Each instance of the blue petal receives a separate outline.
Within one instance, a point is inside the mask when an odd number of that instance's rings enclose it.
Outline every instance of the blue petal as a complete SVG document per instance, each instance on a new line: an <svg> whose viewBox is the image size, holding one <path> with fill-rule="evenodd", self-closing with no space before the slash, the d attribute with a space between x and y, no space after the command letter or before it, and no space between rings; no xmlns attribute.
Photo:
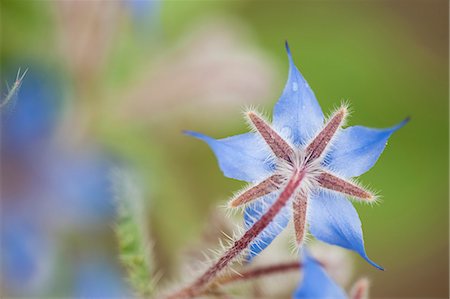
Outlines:
<svg viewBox="0 0 450 299"><path fill-rule="evenodd" d="M382 270L384 269L371 261L368 257L365 251L362 231L361 222L357 213L350 201L345 198L344 196L323 191L319 191L311 196L311 200L309 202L308 219L310 231L315 238L321 241L334 245L340 246L347 249L352 250L360 254L365 260L378 269Z"/></svg>
<svg viewBox="0 0 450 299"><path fill-rule="evenodd" d="M327 156L327 166L341 175L345 177L352 177L361 175L370 169L376 162L383 151L391 134L405 125L409 119L405 119L403 122L393 127L385 129L376 129L359 126L350 127L345 129L339 134L337 139L334 144L333 148Z"/></svg>
<svg viewBox="0 0 450 299"><path fill-rule="evenodd" d="M303 274L303 278L293 295L293 299L335 299L348 298L342 288L333 281L319 263L305 252L303 260L303 266L301 270Z"/></svg>
<svg viewBox="0 0 450 299"><path fill-rule="evenodd" d="M225 176L239 180L250 182L256 182L268 177L273 170L274 165L270 163L267 158L271 155L270 154L263 145L262 147L258 137L255 133L248 133L217 140L205 135L196 132L186 131L185 134L195 137L204 141L211 147L217 158L220 167Z"/></svg>
<svg viewBox="0 0 450 299"><path fill-rule="evenodd" d="M280 234L287 225L291 216L291 212L287 204L277 215L273 220L258 236L249 247L250 252L246 258L249 263L254 257L262 251ZM267 212L271 205L275 202L279 195L279 192L277 192L266 196L257 200L246 207L244 215L245 225L245 229L247 230Z"/></svg>
<svg viewBox="0 0 450 299"><path fill-rule="evenodd" d="M273 124L277 131L281 133L285 138L289 138L295 145L304 144L323 124L323 114L320 105L319 105L313 92L297 68L294 63L287 42L286 49L288 54L290 67L288 80L285 86L283 93L274 108L273 119Z"/></svg>

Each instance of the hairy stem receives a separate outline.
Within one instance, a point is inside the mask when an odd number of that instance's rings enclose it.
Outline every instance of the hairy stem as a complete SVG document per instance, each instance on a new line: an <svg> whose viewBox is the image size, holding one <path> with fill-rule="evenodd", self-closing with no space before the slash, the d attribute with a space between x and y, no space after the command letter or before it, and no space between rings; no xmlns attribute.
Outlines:
<svg viewBox="0 0 450 299"><path fill-rule="evenodd" d="M221 285L232 283L237 281L241 282L242 281L254 279L264 276L275 274L277 274L300 269L301 263L297 261L289 262L285 263L266 266L262 266L257 268L251 269L238 274L234 273L233 275L228 276L219 278L213 282L214 284Z"/></svg>
<svg viewBox="0 0 450 299"><path fill-rule="evenodd" d="M275 217L286 204L290 198L294 193L300 184L305 174L304 170L296 170L293 175L275 202L263 216L248 230L244 234L240 239L234 242L233 246L226 251L223 256L219 258L217 262L208 269L196 280L189 286L177 292L166 297L166 299L186 299L193 298L201 294L226 267L253 242L258 235L270 224Z"/></svg>

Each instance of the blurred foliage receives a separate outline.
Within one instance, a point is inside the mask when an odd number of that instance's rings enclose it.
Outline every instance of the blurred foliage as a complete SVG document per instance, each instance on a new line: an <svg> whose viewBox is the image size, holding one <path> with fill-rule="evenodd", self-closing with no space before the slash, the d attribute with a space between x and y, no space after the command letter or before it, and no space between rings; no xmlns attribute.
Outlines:
<svg viewBox="0 0 450 299"><path fill-rule="evenodd" d="M119 245L119 250L121 262L127 267L127 274L129 282L139 297L148 298L153 295L156 285L155 272L154 268L155 264L152 252L152 245L149 240L147 219L145 213L145 202L137 184L130 173L128 173L123 170L116 170L113 174L113 183L115 191L115 198L117 206L117 215L116 233Z"/></svg>
<svg viewBox="0 0 450 299"><path fill-rule="evenodd" d="M64 33L58 19L57 1L26 1L2 0L1 5L1 59L2 81L11 80L19 67L29 67L29 74L37 70L36 64L55 71L55 76L64 80L64 120L58 128L69 147L91 140L101 143L109 153L139 168L148 184L148 196L153 208L148 212L158 265L168 280L183 258L178 254L198 237L211 209L221 204L243 184L223 177L212 154L204 144L183 136L182 129L193 129L219 138L247 131L239 112L240 104L224 113L220 102L212 110L196 109L185 113L190 104L182 97L168 109L148 116L148 120L120 117L120 107L127 107L124 99L147 70L153 68L166 53L176 52L183 40L200 27L219 19L242 33L240 43L251 45L263 52L273 66L274 80L266 97L256 100L263 110L270 110L281 91L287 75L287 61L283 46L284 39L288 39L297 64L314 91L326 114L342 101L348 99L354 112L349 123L377 127L391 126L409 115L413 119L406 127L394 135L376 167L360 179L380 192L383 200L379 206L357 206L362 220L368 254L388 270L382 273L371 269L355 256L359 272L373 280L371 294L375 297L446 297L448 293L448 210L448 1L258 1L164 1L148 7L148 17L155 18L154 22L134 22L136 16L128 6L132 1L119 3L119 14L112 22L115 27L113 36L101 54L103 60L95 77L82 73L76 75L60 45ZM219 68L211 70L211 78L221 73ZM112 0L102 5L114 5Z"/></svg>

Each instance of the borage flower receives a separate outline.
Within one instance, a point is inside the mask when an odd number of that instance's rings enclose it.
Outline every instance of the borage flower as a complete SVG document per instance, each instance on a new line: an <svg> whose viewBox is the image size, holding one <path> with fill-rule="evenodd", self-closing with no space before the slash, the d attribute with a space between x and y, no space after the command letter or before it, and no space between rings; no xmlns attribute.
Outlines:
<svg viewBox="0 0 450 299"><path fill-rule="evenodd" d="M304 250L303 254L301 271L302 275L302 279L300 281L298 286L294 292L292 298L295 299L317 299L321 298L336 299L368 299L369 282L366 278L362 278L356 281L351 290L348 296L344 290L329 276L326 270L320 262L313 258L307 250Z"/></svg>
<svg viewBox="0 0 450 299"><path fill-rule="evenodd" d="M287 42L286 44L290 67L288 81L278 102L275 106L271 125L256 112L250 110L246 114L255 132L248 133L218 140L195 132L186 133L204 141L211 147L225 176L253 183L250 187L239 194L230 201L231 208L245 205L245 225L247 229L251 227L260 219L266 216L271 206L277 205L281 208L275 217L250 245L248 261L269 245L272 241L287 225L292 212L296 238L299 245L304 241L305 232L309 224L309 232L318 240L355 251L375 267L383 269L370 260L365 251L360 220L356 211L346 196L365 202L374 202L375 195L351 179L364 173L373 166L384 149L390 135L404 125L407 120L393 127L385 129L375 129L359 126L355 126L342 129L349 110L343 105L325 121L323 113L310 87L294 64Z"/></svg>

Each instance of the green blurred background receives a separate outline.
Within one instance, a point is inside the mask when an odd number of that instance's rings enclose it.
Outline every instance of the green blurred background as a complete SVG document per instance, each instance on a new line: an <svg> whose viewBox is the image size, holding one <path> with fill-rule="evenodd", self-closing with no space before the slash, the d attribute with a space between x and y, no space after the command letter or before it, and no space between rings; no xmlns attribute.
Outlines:
<svg viewBox="0 0 450 299"><path fill-rule="evenodd" d="M17 67L28 68L28 75L40 72L48 75L52 87L60 90L58 122L55 137L64 147L80 149L94 142L111 155L131 165L144 175L150 204L149 215L159 267L168 279L176 271L180 252L198 238L207 222L209 213L225 203L227 198L244 184L223 177L211 152L204 144L183 135L182 129L195 130L216 137L223 137L247 131L240 112L244 106L252 104L269 113L282 91L288 68L283 42L289 41L296 63L313 89L325 113L329 112L343 100L348 100L354 112L349 123L377 127L389 127L410 115L411 122L392 137L382 157L373 169L361 177L361 181L380 191L382 203L374 206L356 205L363 224L366 247L370 256L386 268L385 272L376 271L355 255L356 276L367 275L373 282L371 291L373 298L448 298L449 216L448 195L448 64L448 1L185 1L145 2L131 1L15 1L1 0L1 56L2 82L12 82ZM90 247L78 244L85 242L114 258L116 252L113 231L105 228L99 234L67 228L54 238L60 247L56 265ZM70 284L67 275L59 275L62 266L54 266L55 270L48 280L54 283L39 294L71 295L56 282L66 277L62 285ZM14 296L15 292L4 285L5 293Z"/></svg>

